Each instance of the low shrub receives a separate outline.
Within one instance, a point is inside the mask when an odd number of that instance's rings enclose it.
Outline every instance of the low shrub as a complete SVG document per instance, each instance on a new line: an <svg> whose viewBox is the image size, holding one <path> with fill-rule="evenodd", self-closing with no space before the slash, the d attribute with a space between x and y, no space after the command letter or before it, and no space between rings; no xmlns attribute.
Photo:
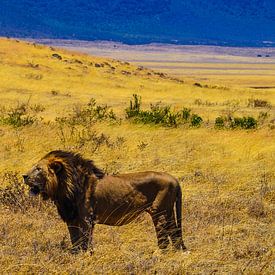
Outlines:
<svg viewBox="0 0 275 275"><path fill-rule="evenodd" d="M51 94L54 96L60 95L59 94L60 92L56 90L51 90Z"/></svg>
<svg viewBox="0 0 275 275"><path fill-rule="evenodd" d="M170 106L162 106L158 103L154 105L152 103L150 106L150 110L146 111L140 111L140 112L135 119L137 120L135 121L141 122L145 124L151 123L156 124L162 124L168 126L176 126L177 124L177 120L178 114L171 112Z"/></svg>
<svg viewBox="0 0 275 275"><path fill-rule="evenodd" d="M229 88L224 86L213 85L203 84L197 82L192 85L200 88L216 89L223 90L229 90Z"/></svg>
<svg viewBox="0 0 275 275"><path fill-rule="evenodd" d="M268 101L260 99L255 99L251 98L253 99L248 99L248 107L257 108L270 108L271 106L271 105Z"/></svg>
<svg viewBox="0 0 275 275"><path fill-rule="evenodd" d="M224 116L220 116L215 119L215 128L220 129L224 128L231 129L241 128L242 129L253 129L257 128L258 122L255 118L248 116L240 117Z"/></svg>
<svg viewBox="0 0 275 275"><path fill-rule="evenodd" d="M52 56L52 58L55 58L59 60L62 60L62 56L56 53L53 53Z"/></svg>
<svg viewBox="0 0 275 275"><path fill-rule="evenodd" d="M249 116L247 117L239 117L233 118L233 120L231 122L231 128L235 128L250 129L255 129L257 126L257 120L254 118Z"/></svg>
<svg viewBox="0 0 275 275"><path fill-rule="evenodd" d="M204 86L202 84L195 82L197 83L192 84L197 87L202 88Z"/></svg>
<svg viewBox="0 0 275 275"><path fill-rule="evenodd" d="M192 114L190 121L192 127L200 127L202 122L203 122L203 120L200 116L196 114Z"/></svg>
<svg viewBox="0 0 275 275"><path fill-rule="evenodd" d="M167 105L163 105L159 102L155 104L150 104L150 110L141 110L141 97L136 94L133 94L133 99L130 100L129 108L128 106L125 110L127 119L133 119L133 121L140 123L148 124L153 123L151 124L156 124L168 127L176 127L182 124L188 124L193 127L199 127L203 121L199 115L191 113L191 109L183 108L179 111L175 111L171 110L171 106Z"/></svg>
<svg viewBox="0 0 275 275"><path fill-rule="evenodd" d="M220 116L216 118L215 121L215 127L219 129L226 127L225 126L225 121L226 119L224 117Z"/></svg>

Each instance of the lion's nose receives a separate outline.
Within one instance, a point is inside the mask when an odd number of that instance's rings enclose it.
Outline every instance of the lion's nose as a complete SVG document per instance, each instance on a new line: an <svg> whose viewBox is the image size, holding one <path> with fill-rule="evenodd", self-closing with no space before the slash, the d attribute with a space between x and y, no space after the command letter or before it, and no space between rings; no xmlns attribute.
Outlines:
<svg viewBox="0 0 275 275"><path fill-rule="evenodd" d="M22 175L24 180L25 183L28 179L29 177L27 174L23 174L25 175Z"/></svg>

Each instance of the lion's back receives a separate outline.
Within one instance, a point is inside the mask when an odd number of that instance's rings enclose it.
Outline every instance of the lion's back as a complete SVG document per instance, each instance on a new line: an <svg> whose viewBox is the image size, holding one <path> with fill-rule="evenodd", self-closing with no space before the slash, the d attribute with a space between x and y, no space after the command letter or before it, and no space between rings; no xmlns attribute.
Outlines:
<svg viewBox="0 0 275 275"><path fill-rule="evenodd" d="M164 172L147 171L145 172L129 173L125 174L109 175L104 176L104 178L98 181L97 188L97 193L106 195L113 197L115 196L120 197L124 196L130 193L136 193L138 192L155 194L160 190L164 188L174 189L178 187L178 180L169 174Z"/></svg>

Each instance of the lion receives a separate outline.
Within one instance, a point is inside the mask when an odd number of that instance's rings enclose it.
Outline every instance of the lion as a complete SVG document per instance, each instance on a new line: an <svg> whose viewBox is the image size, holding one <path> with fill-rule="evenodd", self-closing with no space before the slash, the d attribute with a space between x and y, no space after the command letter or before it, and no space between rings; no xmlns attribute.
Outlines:
<svg viewBox="0 0 275 275"><path fill-rule="evenodd" d="M143 212L149 213L152 219L156 232L158 247L162 250L168 248L170 238L173 249L180 250L186 249L182 239L182 195L181 188L178 181L172 176L166 173L152 171L113 175L108 175L94 165L93 161L84 158L79 154L58 150L50 152L46 155L23 176L24 181L30 188L31 195L41 195L44 200L49 199L53 201L57 208L59 214L62 219L67 225L71 240L72 246L74 251L85 250L90 249L92 254L92 237L95 224L102 224L114 226L119 226L128 224Z"/></svg>

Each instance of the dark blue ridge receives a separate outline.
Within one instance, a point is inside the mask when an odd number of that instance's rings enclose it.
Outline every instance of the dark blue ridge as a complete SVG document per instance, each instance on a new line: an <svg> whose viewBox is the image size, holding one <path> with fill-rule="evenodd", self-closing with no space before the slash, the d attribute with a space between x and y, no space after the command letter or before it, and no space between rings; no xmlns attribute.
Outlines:
<svg viewBox="0 0 275 275"><path fill-rule="evenodd" d="M0 5L0 36L47 38L94 40L113 40L131 44L141 44L153 42L180 44L195 44L241 46L275 46L275 0L269 0L145 0L41 0L1 0Z"/></svg>

